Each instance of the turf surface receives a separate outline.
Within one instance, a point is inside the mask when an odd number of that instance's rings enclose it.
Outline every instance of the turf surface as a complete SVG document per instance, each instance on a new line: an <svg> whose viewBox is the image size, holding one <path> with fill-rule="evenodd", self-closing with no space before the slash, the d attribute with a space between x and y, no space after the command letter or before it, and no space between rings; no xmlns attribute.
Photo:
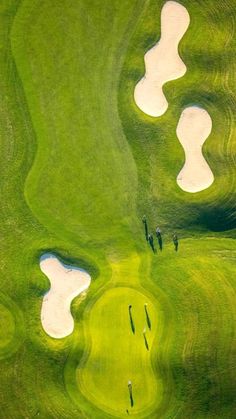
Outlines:
<svg viewBox="0 0 236 419"><path fill-rule="evenodd" d="M163 117L156 119L144 115L133 103L133 88L144 72L143 55L160 37L160 12L164 1L125 0L121 1L75 0L2 0L0 7L0 52L1 224L0 353L1 367L0 396L0 418L112 418L133 416L139 418L189 419L216 418L234 419L236 415L235 350L235 275L236 271L235 216L235 46L236 0L183 0L191 16L191 24L180 45L180 53L188 69L184 77L165 85L165 91L170 107ZM43 295L49 287L49 282L39 269L39 256L48 251L54 252L65 261L86 268L94 280L85 299L77 298L72 307L76 329L70 337L60 340L51 339L41 327L40 312ZM213 187L195 195L185 193L176 185L176 177L183 164L184 155L175 133L178 120L183 108L191 104L198 104L206 108L213 120L213 131L204 146L204 153L215 176ZM153 255L145 240L141 218L145 212L152 231L158 223L163 230L164 250ZM142 332L145 325L144 303L150 308L151 332L146 325L149 352L145 346ZM181 237L179 252L174 252L171 236L175 230ZM134 407L130 408L128 380L133 382ZM131 303L136 334L131 331L128 307Z"/></svg>

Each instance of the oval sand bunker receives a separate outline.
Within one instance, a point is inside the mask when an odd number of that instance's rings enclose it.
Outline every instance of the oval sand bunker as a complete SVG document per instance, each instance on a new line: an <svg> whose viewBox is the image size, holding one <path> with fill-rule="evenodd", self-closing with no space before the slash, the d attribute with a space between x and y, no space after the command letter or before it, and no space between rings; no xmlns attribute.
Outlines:
<svg viewBox="0 0 236 419"><path fill-rule="evenodd" d="M50 290L44 295L41 312L41 320L43 328L48 335L55 338L62 338L67 336L73 332L74 326L74 321L70 309L71 303L73 299L84 291L89 287L91 280L90 275L82 269L76 268L72 266L62 264L53 254L47 253L40 258L40 267L42 271L48 278L50 280L51 286Z"/></svg>
<svg viewBox="0 0 236 419"><path fill-rule="evenodd" d="M212 127L212 121L210 116L206 110L196 106L187 107L182 113L177 128L177 136L185 151L185 163L177 178L177 182L182 190L193 193L201 191L209 187L214 182L214 176L202 153L202 145L210 134Z"/></svg>
<svg viewBox="0 0 236 419"><path fill-rule="evenodd" d="M142 111L150 116L157 117L165 113L168 107L168 103L162 91L162 86L168 81L182 77L186 71L186 67L178 53L178 44L189 26L190 20L188 12L184 6L174 1L167 1L163 7L161 13L161 39L155 46L146 53L144 58L146 74L136 85L134 93L134 99L137 105Z"/></svg>

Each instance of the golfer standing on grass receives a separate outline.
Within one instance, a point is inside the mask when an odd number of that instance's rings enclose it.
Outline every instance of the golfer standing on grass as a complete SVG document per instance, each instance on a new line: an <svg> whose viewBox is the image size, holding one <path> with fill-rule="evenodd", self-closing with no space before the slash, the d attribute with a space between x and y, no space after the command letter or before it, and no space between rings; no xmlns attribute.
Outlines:
<svg viewBox="0 0 236 419"><path fill-rule="evenodd" d="M162 250L163 245L161 231L159 227L157 227L156 230L156 235L158 242L160 250Z"/></svg>
<svg viewBox="0 0 236 419"><path fill-rule="evenodd" d="M178 251L178 247L179 243L178 242L178 238L177 234L174 234L173 237L173 244L174 242L175 251Z"/></svg>

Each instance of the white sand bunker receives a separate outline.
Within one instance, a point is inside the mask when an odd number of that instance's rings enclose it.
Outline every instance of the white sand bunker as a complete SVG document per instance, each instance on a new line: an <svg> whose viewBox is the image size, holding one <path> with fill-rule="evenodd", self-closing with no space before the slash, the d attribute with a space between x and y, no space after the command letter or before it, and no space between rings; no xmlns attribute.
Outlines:
<svg viewBox="0 0 236 419"><path fill-rule="evenodd" d="M74 321L70 309L71 303L73 299L84 291L89 287L91 280L90 275L82 269L76 268L72 266L62 264L53 254L47 253L40 258L40 267L42 271L49 279L51 284L51 289L44 295L41 312L41 319L42 325L46 333L52 337L57 338L62 338L72 333L74 328Z"/></svg>
<svg viewBox="0 0 236 419"><path fill-rule="evenodd" d="M214 182L214 176L202 153L202 145L210 134L212 127L212 121L210 116L206 110L196 106L187 107L182 113L177 128L177 136L185 151L185 163L177 178L177 182L181 189L187 192L191 192L192 193L201 191L209 187Z"/></svg>
<svg viewBox="0 0 236 419"><path fill-rule="evenodd" d="M178 53L178 44L189 26L190 18L186 8L180 4L174 1L167 1L163 7L161 13L161 39L155 46L146 53L144 59L146 72L144 77L135 85L134 98L137 105L143 112L151 116L156 117L164 114L168 107L168 103L162 91L162 87L167 81L174 80L183 76L186 71L186 67Z"/></svg>

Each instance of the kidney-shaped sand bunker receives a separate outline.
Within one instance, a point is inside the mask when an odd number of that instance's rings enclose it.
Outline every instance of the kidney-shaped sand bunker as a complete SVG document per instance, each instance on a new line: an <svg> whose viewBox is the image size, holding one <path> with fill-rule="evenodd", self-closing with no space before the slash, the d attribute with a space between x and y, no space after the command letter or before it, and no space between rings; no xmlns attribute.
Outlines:
<svg viewBox="0 0 236 419"><path fill-rule="evenodd" d="M177 128L177 135L180 142L183 147L185 154L185 162L183 167L177 177L177 182L181 189L187 192L195 193L203 190L209 187L214 182L214 177L212 172L202 153L202 147L205 141L210 134L212 129L212 121L210 116L206 110L197 106L191 106L184 109L180 117Z"/></svg>
<svg viewBox="0 0 236 419"><path fill-rule="evenodd" d="M54 338L62 338L67 336L73 332L74 326L74 322L70 308L72 300L88 288L91 281L90 275L82 269L72 266L63 264L55 255L46 252L40 259L40 267L42 271L48 278L51 284L50 290L44 295L41 312L41 320L43 328L48 335Z"/></svg>
<svg viewBox="0 0 236 419"><path fill-rule="evenodd" d="M168 107L168 103L163 93L162 86L167 82L182 77L186 71L186 67L178 53L178 44L189 26L190 18L187 9L176 1L167 1L164 5L161 12L161 38L159 42L145 54L144 60L145 62L145 75L137 84L134 91L134 99L138 107L145 113L153 117L157 117L165 113Z"/></svg>

